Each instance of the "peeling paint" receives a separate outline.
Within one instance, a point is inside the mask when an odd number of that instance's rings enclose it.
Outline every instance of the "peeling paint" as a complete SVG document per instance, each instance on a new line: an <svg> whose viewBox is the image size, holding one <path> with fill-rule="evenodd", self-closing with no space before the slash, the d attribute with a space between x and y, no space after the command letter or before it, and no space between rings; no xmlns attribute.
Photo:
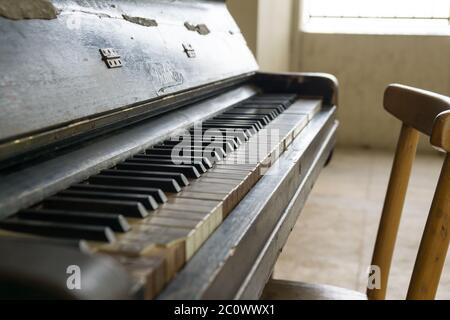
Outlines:
<svg viewBox="0 0 450 320"><path fill-rule="evenodd" d="M206 35L210 33L210 31L208 27L204 24L199 24L196 26L196 30L199 34L204 35Z"/></svg>
<svg viewBox="0 0 450 320"><path fill-rule="evenodd" d="M47 20L56 19L59 12L49 0L2 0L0 3L0 16L6 18L14 20L33 19L45 19Z"/></svg>
<svg viewBox="0 0 450 320"><path fill-rule="evenodd" d="M202 35L206 35L210 33L210 31L206 24L199 24L195 25L188 21L184 23L184 24L187 29L191 31L195 31Z"/></svg>
<svg viewBox="0 0 450 320"><path fill-rule="evenodd" d="M156 20L147 18L130 16L123 14L122 16L125 20L130 22L148 27L153 27L158 26L158 24Z"/></svg>
<svg viewBox="0 0 450 320"><path fill-rule="evenodd" d="M95 12L84 10L72 10L72 12L81 12L79 13L94 15L100 18L114 18L114 17L108 14L99 12Z"/></svg>

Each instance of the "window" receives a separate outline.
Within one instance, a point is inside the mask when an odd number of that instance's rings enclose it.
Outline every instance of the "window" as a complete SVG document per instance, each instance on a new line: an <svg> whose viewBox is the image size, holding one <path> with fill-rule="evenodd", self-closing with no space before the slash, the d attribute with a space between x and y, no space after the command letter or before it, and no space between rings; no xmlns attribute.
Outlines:
<svg viewBox="0 0 450 320"><path fill-rule="evenodd" d="M450 0L303 0L302 11L302 30L306 32L347 33L403 34L421 34L450 35Z"/></svg>

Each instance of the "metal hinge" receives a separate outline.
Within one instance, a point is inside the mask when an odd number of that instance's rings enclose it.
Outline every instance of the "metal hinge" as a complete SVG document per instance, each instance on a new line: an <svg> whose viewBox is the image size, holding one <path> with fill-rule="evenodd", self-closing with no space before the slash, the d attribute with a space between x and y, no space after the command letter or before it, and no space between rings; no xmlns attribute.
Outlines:
<svg viewBox="0 0 450 320"><path fill-rule="evenodd" d="M196 56L195 50L194 49L191 44L187 43L183 43L182 45L184 49L185 52L189 58L195 58Z"/></svg>
<svg viewBox="0 0 450 320"><path fill-rule="evenodd" d="M100 52L102 57L102 61L103 59L108 67L109 68L117 68L122 67L122 62L120 58L120 56L116 50L112 48L102 48L104 49L99 49Z"/></svg>

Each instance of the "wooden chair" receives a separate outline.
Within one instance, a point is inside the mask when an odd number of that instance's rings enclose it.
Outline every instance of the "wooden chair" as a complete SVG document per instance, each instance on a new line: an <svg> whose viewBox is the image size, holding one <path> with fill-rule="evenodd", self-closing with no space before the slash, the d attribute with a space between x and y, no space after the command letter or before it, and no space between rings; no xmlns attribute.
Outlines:
<svg viewBox="0 0 450 320"><path fill-rule="evenodd" d="M366 295L353 291L336 287L279 280L270 280L266 286L261 299L385 299L389 272L399 225L412 166L415 156L420 132L430 137L430 141L433 146L446 153L441 173L420 245L406 299L434 299L436 293L448 248L450 236L450 98L430 92L397 84L392 84L386 89L384 97L384 106L387 111L402 121L402 125L380 222L372 260L372 266L379 266L379 289L367 289Z"/></svg>

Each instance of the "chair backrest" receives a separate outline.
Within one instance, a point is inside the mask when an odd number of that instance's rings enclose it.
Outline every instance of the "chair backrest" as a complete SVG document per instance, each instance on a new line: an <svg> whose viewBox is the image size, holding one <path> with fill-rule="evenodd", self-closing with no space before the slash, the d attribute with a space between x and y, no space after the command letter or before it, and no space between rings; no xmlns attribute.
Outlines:
<svg viewBox="0 0 450 320"><path fill-rule="evenodd" d="M384 97L384 106L387 111L402 121L402 125L382 213L372 260L372 266L377 266L380 273L380 287L368 286L367 294L369 299L385 299L390 267L402 211L412 166L415 156L420 132L430 137L430 141L432 145L446 153L441 173L420 245L408 291L407 299L434 299L447 253L450 237L450 98L442 95L423 90L396 84L392 84L386 89Z"/></svg>

